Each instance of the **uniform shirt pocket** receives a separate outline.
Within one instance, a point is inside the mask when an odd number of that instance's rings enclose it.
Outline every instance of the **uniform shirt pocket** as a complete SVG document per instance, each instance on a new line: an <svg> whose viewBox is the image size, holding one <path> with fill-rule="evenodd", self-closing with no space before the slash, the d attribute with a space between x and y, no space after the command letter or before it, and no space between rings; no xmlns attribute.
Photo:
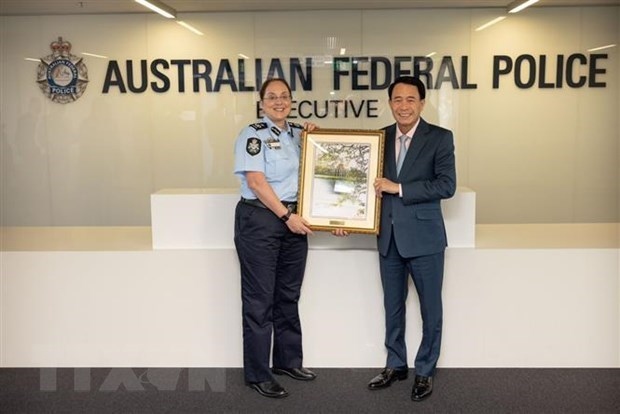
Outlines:
<svg viewBox="0 0 620 414"><path fill-rule="evenodd" d="M267 149L265 154L266 168L266 176L271 177L275 177L287 172L287 168L290 163L288 154L282 149Z"/></svg>

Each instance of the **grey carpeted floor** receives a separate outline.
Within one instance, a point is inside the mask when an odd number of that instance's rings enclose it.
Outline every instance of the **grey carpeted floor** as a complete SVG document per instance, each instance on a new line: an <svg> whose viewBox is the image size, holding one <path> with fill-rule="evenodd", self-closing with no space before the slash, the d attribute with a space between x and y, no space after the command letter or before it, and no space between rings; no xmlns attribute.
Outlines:
<svg viewBox="0 0 620 414"><path fill-rule="evenodd" d="M412 375L405 381L395 383L388 390L368 391L365 385L380 369L314 369L319 378L312 382L299 382L287 377L277 377L282 385L290 392L290 396L280 400L267 399L245 386L241 369L221 368L198 369L194 368L86 368L32 369L7 368L0 370L0 413L406 413L620 413L620 369L439 369L435 378L434 393L429 399L420 403L410 401L410 392L413 381Z"/></svg>

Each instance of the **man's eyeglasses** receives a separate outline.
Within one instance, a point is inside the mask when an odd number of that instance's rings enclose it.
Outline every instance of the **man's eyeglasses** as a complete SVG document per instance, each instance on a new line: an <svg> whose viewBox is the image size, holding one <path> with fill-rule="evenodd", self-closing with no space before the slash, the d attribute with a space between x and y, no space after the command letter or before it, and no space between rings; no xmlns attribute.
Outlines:
<svg viewBox="0 0 620 414"><path fill-rule="evenodd" d="M292 99L291 95L287 94L282 94L284 95L277 96L274 94L269 94L264 96L263 100L272 103L274 103L280 100L284 102L288 102Z"/></svg>

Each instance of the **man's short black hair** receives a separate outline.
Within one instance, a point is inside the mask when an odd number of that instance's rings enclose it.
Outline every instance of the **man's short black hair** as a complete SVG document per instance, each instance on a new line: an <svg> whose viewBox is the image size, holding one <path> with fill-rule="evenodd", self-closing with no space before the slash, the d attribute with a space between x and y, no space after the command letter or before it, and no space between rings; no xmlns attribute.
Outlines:
<svg viewBox="0 0 620 414"><path fill-rule="evenodd" d="M420 99L425 100L426 91L425 87L423 83L419 78L412 76L402 76L395 79L393 83L389 86L388 90L388 94L390 101L392 98L392 93L395 86L400 83L405 83L417 87L420 97Z"/></svg>

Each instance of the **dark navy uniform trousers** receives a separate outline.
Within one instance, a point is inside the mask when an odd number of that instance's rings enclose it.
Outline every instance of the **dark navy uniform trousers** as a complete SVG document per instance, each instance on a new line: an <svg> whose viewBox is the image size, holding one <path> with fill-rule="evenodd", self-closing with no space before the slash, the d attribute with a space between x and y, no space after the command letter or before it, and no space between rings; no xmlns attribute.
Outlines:
<svg viewBox="0 0 620 414"><path fill-rule="evenodd" d="M298 309L298 303L306 264L308 249L307 236L294 234L288 229L287 225L268 209L250 205L239 202L236 208L234 240L240 264L241 274L243 329L244 359L244 372L246 382L261 382L271 380L272 376L269 364L273 336L273 366L279 368L302 368L302 335Z"/></svg>

